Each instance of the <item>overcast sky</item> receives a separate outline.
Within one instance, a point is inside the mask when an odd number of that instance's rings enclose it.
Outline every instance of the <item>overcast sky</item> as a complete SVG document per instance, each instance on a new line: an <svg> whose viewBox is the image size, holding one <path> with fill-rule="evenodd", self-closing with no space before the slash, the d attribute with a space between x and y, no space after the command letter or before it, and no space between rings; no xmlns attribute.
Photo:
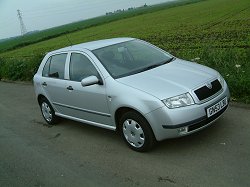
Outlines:
<svg viewBox="0 0 250 187"><path fill-rule="evenodd" d="M20 35L20 26L19 21L17 15L17 9L20 9L21 11L24 23L27 29L27 31L40 30L69 23L76 21L82 20L101 15L103 15L107 12L113 11L119 9L126 9L132 7L136 7L141 6L145 4L150 5L169 1L173 0L0 0L0 39L9 37L14 36Z"/></svg>

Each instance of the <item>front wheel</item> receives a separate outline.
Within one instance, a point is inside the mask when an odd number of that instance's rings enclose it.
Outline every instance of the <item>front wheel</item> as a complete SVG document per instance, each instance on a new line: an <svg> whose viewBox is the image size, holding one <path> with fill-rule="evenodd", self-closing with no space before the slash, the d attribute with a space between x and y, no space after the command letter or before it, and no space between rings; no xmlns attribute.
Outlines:
<svg viewBox="0 0 250 187"><path fill-rule="evenodd" d="M43 117L48 124L51 125L56 124L58 122L58 118L55 114L55 112L48 100L44 98L42 98L39 103L40 105L40 107Z"/></svg>
<svg viewBox="0 0 250 187"><path fill-rule="evenodd" d="M136 151L141 152L145 152L151 150L155 142L155 138L151 128L146 119L142 116L136 112L132 111L125 113L121 118L119 122L120 128L120 132L124 140L130 148Z"/></svg>

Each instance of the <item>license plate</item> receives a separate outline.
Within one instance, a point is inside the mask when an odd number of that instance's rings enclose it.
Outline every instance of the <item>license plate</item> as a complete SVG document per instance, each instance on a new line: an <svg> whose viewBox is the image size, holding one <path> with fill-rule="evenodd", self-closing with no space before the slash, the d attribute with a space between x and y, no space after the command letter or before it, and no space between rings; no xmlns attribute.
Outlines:
<svg viewBox="0 0 250 187"><path fill-rule="evenodd" d="M217 103L206 109L207 115L208 118L214 115L220 111L227 106L228 102L227 101L227 97L226 97Z"/></svg>

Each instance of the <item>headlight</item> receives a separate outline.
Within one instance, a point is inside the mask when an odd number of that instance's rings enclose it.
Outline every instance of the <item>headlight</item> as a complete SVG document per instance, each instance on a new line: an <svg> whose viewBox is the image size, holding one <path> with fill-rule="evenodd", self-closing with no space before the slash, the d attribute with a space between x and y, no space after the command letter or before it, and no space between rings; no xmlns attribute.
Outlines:
<svg viewBox="0 0 250 187"><path fill-rule="evenodd" d="M223 89L224 85L224 79L219 73L218 79Z"/></svg>
<svg viewBox="0 0 250 187"><path fill-rule="evenodd" d="M187 93L177 96L166 99L163 100L163 102L167 107L171 109L181 107L190 106L188 105L193 105L194 103L194 101L192 97L189 93Z"/></svg>

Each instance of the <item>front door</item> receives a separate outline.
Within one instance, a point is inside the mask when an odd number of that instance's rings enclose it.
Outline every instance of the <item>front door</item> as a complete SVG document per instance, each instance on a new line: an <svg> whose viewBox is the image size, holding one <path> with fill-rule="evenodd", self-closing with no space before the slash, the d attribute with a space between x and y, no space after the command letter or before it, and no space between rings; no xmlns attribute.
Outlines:
<svg viewBox="0 0 250 187"><path fill-rule="evenodd" d="M105 86L105 82L102 85L98 84L83 87L81 84L82 79L93 75L101 79L101 77L97 70L89 58L83 54L79 53L71 53L68 71L69 71L69 80L66 84L66 88L67 90L65 94L66 98L64 102L64 111L65 115L67 115L90 122L97 123L94 125L100 125L102 124L106 126L111 126L111 117L110 112L108 106Z"/></svg>

